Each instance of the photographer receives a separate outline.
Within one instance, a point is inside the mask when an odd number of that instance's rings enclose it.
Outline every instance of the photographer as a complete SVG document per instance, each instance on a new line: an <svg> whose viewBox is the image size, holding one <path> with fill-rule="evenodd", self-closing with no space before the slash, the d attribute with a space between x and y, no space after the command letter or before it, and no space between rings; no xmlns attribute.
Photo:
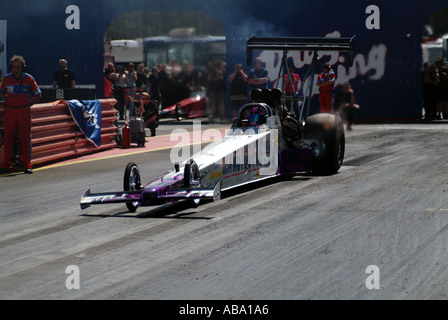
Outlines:
<svg viewBox="0 0 448 320"><path fill-rule="evenodd" d="M243 68L241 64L236 64L234 68L234 72L230 75L228 79L231 84L230 95L231 93L231 101L232 117L236 117L239 109L245 104L247 103L248 80L248 76L244 72Z"/></svg>

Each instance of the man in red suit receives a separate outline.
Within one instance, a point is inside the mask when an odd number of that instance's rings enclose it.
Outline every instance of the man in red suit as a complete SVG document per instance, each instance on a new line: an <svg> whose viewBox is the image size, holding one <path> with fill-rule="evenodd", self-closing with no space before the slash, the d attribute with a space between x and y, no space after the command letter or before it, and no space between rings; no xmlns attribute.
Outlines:
<svg viewBox="0 0 448 320"><path fill-rule="evenodd" d="M10 169L10 159L12 154L15 135L17 134L23 167L24 173L32 173L31 156L31 105L38 102L41 97L41 92L34 78L29 74L25 72L25 60L20 56L14 55L10 62L11 73L6 75L2 82L0 89L0 93L5 102L4 129L5 133L4 146L4 150L1 168L8 170Z"/></svg>
<svg viewBox="0 0 448 320"><path fill-rule="evenodd" d="M321 110L322 113L331 113L332 109L333 94L334 88L335 79L335 75L328 63L325 63L322 67L322 73L319 74L317 80L317 85L319 88L319 98Z"/></svg>

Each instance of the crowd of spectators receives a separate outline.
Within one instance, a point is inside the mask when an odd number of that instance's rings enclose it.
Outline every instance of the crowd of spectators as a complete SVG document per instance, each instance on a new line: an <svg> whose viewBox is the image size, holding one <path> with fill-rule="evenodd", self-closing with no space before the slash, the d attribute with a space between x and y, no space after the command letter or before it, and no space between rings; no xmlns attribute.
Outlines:
<svg viewBox="0 0 448 320"><path fill-rule="evenodd" d="M211 117L225 118L225 112L224 104L225 100L225 82L226 64L221 61L216 61L208 64L203 68L196 68L189 62L185 60L181 66L175 60L167 64L159 64L150 69L142 63L138 64L136 71L133 63L129 63L127 68L123 66L117 71L114 64L110 63L104 70L104 87L105 97L113 97L117 98L120 113L120 117L124 114L126 106L126 95L138 92L145 92L149 94L151 100L156 100L160 104L162 109L166 108L180 101L189 97L195 92L205 90L209 103L209 112Z"/></svg>

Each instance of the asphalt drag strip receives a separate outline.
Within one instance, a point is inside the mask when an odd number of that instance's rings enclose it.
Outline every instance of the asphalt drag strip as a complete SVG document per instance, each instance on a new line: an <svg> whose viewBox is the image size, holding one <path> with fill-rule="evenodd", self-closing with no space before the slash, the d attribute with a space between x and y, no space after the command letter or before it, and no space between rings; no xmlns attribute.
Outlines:
<svg viewBox="0 0 448 320"><path fill-rule="evenodd" d="M306 175L268 181L235 189L225 193L222 201L205 203L195 208L180 203L175 206L141 207L134 213L129 213L124 205L98 205L81 211L79 204L81 194L88 188L96 192L122 189L124 168L129 161L138 163L143 181L150 181L170 169L170 148L70 163L38 170L31 175L18 174L0 177L0 299L86 299L225 300L392 299L448 299L448 293L448 176L448 127L446 123L430 122L411 124L354 125L354 130L346 133L346 154L343 166L337 174L330 176Z"/></svg>

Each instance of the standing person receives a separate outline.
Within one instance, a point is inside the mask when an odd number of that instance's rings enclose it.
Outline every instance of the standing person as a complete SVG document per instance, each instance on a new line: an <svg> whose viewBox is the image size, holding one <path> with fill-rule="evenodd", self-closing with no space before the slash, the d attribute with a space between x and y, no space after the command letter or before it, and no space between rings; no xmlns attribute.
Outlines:
<svg viewBox="0 0 448 320"><path fill-rule="evenodd" d="M248 77L249 79L250 90L257 89L262 89L267 88L267 83L269 82L268 71L262 66L262 62L261 58L257 57L255 60L254 64L254 68L250 70Z"/></svg>
<svg viewBox="0 0 448 320"><path fill-rule="evenodd" d="M147 84L148 82L148 89L150 97L151 100L155 100L159 103L156 104L158 105L161 100L161 92L159 82L158 72L158 68L154 67L153 69L152 67L152 71L148 77Z"/></svg>
<svg viewBox="0 0 448 320"><path fill-rule="evenodd" d="M335 99L334 106L335 112L339 113L344 123L346 123L348 132L352 130L352 124L354 112L355 110L359 109L359 105L355 103L356 101L354 92L352 88L348 82L342 86L340 91L336 94Z"/></svg>
<svg viewBox="0 0 448 320"><path fill-rule="evenodd" d="M448 64L443 65L443 61L444 60L440 59L438 65L438 69L439 81L437 86L436 103L436 110L437 114L436 119L440 120L446 118L444 119L448 119Z"/></svg>
<svg viewBox="0 0 448 320"><path fill-rule="evenodd" d="M137 72L136 72L134 63L129 63L127 72L128 74L128 80L125 95L125 112L130 111L127 113L131 116L135 115L134 114L134 103L132 100L128 99L128 96L136 93L136 83L138 78L137 77Z"/></svg>
<svg viewBox="0 0 448 320"><path fill-rule="evenodd" d="M136 88L138 90L144 90L145 87L146 89L147 81L147 77L145 73L145 68L143 63L140 63L137 68L137 73Z"/></svg>
<svg viewBox="0 0 448 320"><path fill-rule="evenodd" d="M332 109L333 94L334 88L335 79L335 75L328 63L325 63L322 67L322 73L319 74L317 80L317 85L319 88L319 94L320 108L322 113L331 113Z"/></svg>
<svg viewBox="0 0 448 320"><path fill-rule="evenodd" d="M422 89L423 105L425 113L424 118L426 120L431 120L435 119L436 111L436 95L438 80L438 74L435 65L429 66L426 62L423 67L422 76Z"/></svg>
<svg viewBox="0 0 448 320"><path fill-rule="evenodd" d="M15 54L10 61L11 73L6 75L2 82L0 89L0 93L5 102L4 128L5 132L3 161L2 166L5 170L10 170L10 159L12 154L14 139L17 131L20 154L22 161L24 173L32 174L31 155L31 105L38 102L41 97L41 92L34 78L30 74L25 73L26 65L24 58Z"/></svg>
<svg viewBox="0 0 448 320"><path fill-rule="evenodd" d="M109 63L107 67L104 69L103 76L104 76L103 80L104 88L104 97L114 97L113 89L113 85L114 85L117 78L117 76L114 65L113 63Z"/></svg>
<svg viewBox="0 0 448 320"><path fill-rule="evenodd" d="M128 79L127 88L130 89L135 89L137 80L137 72L135 71L135 67L133 63L129 63L128 70L127 69Z"/></svg>
<svg viewBox="0 0 448 320"><path fill-rule="evenodd" d="M176 102L177 101L172 101L171 88L172 87L170 78L169 77L167 70L167 65L165 64L161 64L159 69L158 67L158 82L161 95L161 101L162 109L169 107L171 104Z"/></svg>
<svg viewBox="0 0 448 320"><path fill-rule="evenodd" d="M435 64L431 64L428 68L423 70L422 82L424 103L425 115L425 120L432 120L436 119L437 109L437 95L439 79L439 74L437 68Z"/></svg>
<svg viewBox="0 0 448 320"><path fill-rule="evenodd" d="M227 78L231 84L230 94L231 96L231 100L232 118L236 117L239 110L243 105L247 103L248 99L248 76L244 72L242 64L236 64L234 68L234 72Z"/></svg>
<svg viewBox="0 0 448 320"><path fill-rule="evenodd" d="M179 94L178 99L179 101L190 97L191 94L197 87L198 80L196 76L196 73L192 65L188 61L184 61L182 69L177 75L175 80L175 84L177 88Z"/></svg>
<svg viewBox="0 0 448 320"><path fill-rule="evenodd" d="M127 86L128 80L128 75L125 67L123 65L119 70L114 87L115 91L115 94L118 102L119 108L119 116L120 120L123 120L125 115L125 90Z"/></svg>
<svg viewBox="0 0 448 320"><path fill-rule="evenodd" d="M289 76L287 73L285 76L285 88L284 90L287 96L294 96L298 93L299 89L300 77L298 74L294 72L294 67L291 63L288 67L289 73L291 76L291 81L289 80ZM294 115L295 113L297 118L300 115L296 114L298 111L298 101L294 101L288 100L286 102L286 106L289 112L294 112ZM292 81L293 86L291 89L291 82Z"/></svg>
<svg viewBox="0 0 448 320"><path fill-rule="evenodd" d="M70 88L75 88L76 84L75 81L76 83L75 75L73 71L67 68L67 60L63 59L59 59L59 68L60 69L55 72L54 77L53 87L55 90L57 86L59 89Z"/></svg>
<svg viewBox="0 0 448 320"><path fill-rule="evenodd" d="M224 78L225 70L222 61L215 61L210 72L209 76L207 92L210 105L211 113L210 118L213 122L216 118L223 119L225 118L225 105L224 107L225 97L224 93L225 85L225 76Z"/></svg>
<svg viewBox="0 0 448 320"><path fill-rule="evenodd" d="M0 71L0 88L3 80L3 72L1 68ZM3 100L2 95L0 95L0 102L4 101ZM1 162L1 158L0 160Z"/></svg>

